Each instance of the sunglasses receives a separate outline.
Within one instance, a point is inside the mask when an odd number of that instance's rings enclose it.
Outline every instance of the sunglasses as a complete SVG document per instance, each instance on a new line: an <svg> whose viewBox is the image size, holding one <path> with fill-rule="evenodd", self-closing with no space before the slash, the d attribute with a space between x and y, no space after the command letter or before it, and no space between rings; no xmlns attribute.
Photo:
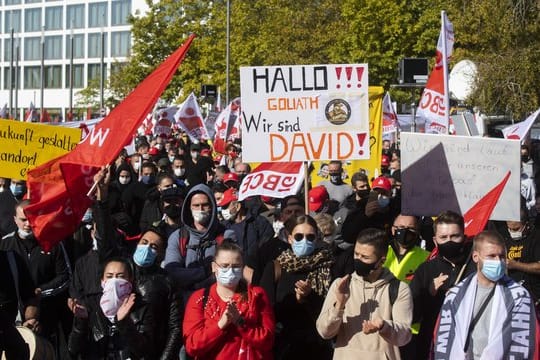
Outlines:
<svg viewBox="0 0 540 360"><path fill-rule="evenodd" d="M293 237L295 240L296 241L302 241L305 237L308 241L312 242L315 241L316 237L316 235L311 233L309 234L297 233L293 235Z"/></svg>

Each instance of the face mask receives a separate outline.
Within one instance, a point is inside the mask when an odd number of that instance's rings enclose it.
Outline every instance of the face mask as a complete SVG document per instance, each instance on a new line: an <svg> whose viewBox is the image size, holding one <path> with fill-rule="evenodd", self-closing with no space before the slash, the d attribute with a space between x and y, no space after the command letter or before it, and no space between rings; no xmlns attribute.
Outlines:
<svg viewBox="0 0 540 360"><path fill-rule="evenodd" d="M527 155L521 155L521 161L526 163L527 162L529 161L530 157Z"/></svg>
<svg viewBox="0 0 540 360"><path fill-rule="evenodd" d="M134 170L137 171L140 169L140 162L134 162L133 165Z"/></svg>
<svg viewBox="0 0 540 360"><path fill-rule="evenodd" d="M236 287L243 276L242 272L242 268L235 268L229 267L231 268L218 268L218 269L215 275L216 277L216 281L222 285L229 287Z"/></svg>
<svg viewBox="0 0 540 360"><path fill-rule="evenodd" d="M33 232L31 231L27 231L20 229L19 228L18 233L19 237L22 239L26 239L32 236L33 234Z"/></svg>
<svg viewBox="0 0 540 360"><path fill-rule="evenodd" d="M379 193L378 199L377 199L379 207L383 208L388 206L390 203L390 198L384 195L380 194Z"/></svg>
<svg viewBox="0 0 540 360"><path fill-rule="evenodd" d="M151 248L150 245L139 245L138 244L133 256L133 259L136 264L141 267L148 267L154 264L157 255L157 251Z"/></svg>
<svg viewBox="0 0 540 360"><path fill-rule="evenodd" d="M5 190L3 186L0 186L0 193L4 192L4 190Z"/></svg>
<svg viewBox="0 0 540 360"><path fill-rule="evenodd" d="M163 146L161 145L163 144L158 143L160 144L156 144L155 147L156 149L161 150Z"/></svg>
<svg viewBox="0 0 540 360"><path fill-rule="evenodd" d="M173 219L177 219L180 217L181 213L181 207L178 205L168 205L164 207L163 211L169 218Z"/></svg>
<svg viewBox="0 0 540 360"><path fill-rule="evenodd" d="M236 213L232 213L228 208L226 209L222 209L221 213L224 220L228 221L230 220L232 221L236 217Z"/></svg>
<svg viewBox="0 0 540 360"><path fill-rule="evenodd" d="M491 281L496 282L504 276L505 270L505 266L504 261L487 259L488 260L483 260L482 268L481 270L485 277Z"/></svg>
<svg viewBox="0 0 540 360"><path fill-rule="evenodd" d="M100 306L104 315L111 321L114 321L116 315L118 310L123 303L125 299L129 296L132 290L132 284L128 281L124 279L120 278L111 278L102 283L103 293L100 300Z"/></svg>
<svg viewBox="0 0 540 360"><path fill-rule="evenodd" d="M190 153L192 159L197 159L199 156L199 152L193 151L191 152Z"/></svg>
<svg viewBox="0 0 540 360"><path fill-rule="evenodd" d="M233 151L229 151L228 155L229 155L230 158L235 159L238 157L237 153Z"/></svg>
<svg viewBox="0 0 540 360"><path fill-rule="evenodd" d="M171 163L174 161L175 157L176 156L169 156L168 158Z"/></svg>
<svg viewBox="0 0 540 360"><path fill-rule="evenodd" d="M513 231L509 229L508 230L509 234L512 239L515 240L520 240L522 237L522 231Z"/></svg>
<svg viewBox="0 0 540 360"><path fill-rule="evenodd" d="M333 184L341 184L342 180L341 174L330 174L330 182Z"/></svg>
<svg viewBox="0 0 540 360"><path fill-rule="evenodd" d="M369 196L370 190L368 189L364 189L362 190L357 190L356 192L357 196L361 198L365 198Z"/></svg>
<svg viewBox="0 0 540 360"><path fill-rule="evenodd" d="M210 218L210 213L209 211L197 210L192 210L192 214L194 221L200 224L207 224Z"/></svg>
<svg viewBox="0 0 540 360"><path fill-rule="evenodd" d="M448 259L452 259L457 257L461 255L463 251L463 244L452 241L447 241L446 243L438 245L439 253L444 257Z"/></svg>
<svg viewBox="0 0 540 360"><path fill-rule="evenodd" d="M129 183L131 179L131 177L127 176L120 176L119 179L119 183L123 185L125 185Z"/></svg>
<svg viewBox="0 0 540 360"><path fill-rule="evenodd" d="M92 214L92 210L90 209L88 209L83 216L82 220L80 220L84 223L91 223L93 218Z"/></svg>
<svg viewBox="0 0 540 360"><path fill-rule="evenodd" d="M147 160L151 157L150 156L147 152L146 154L143 154L142 157L143 159Z"/></svg>
<svg viewBox="0 0 540 360"><path fill-rule="evenodd" d="M408 249L413 247L416 243L417 238L417 234L405 228L397 228L395 231L394 238L397 242L399 244L404 247Z"/></svg>
<svg viewBox="0 0 540 360"><path fill-rule="evenodd" d="M176 168L172 171L174 171L175 176L180 177L184 175L185 173L185 169L183 168Z"/></svg>
<svg viewBox="0 0 540 360"><path fill-rule="evenodd" d="M141 177L142 184L143 183L147 185L152 184L153 184L154 180L154 176L152 175L145 175Z"/></svg>
<svg viewBox="0 0 540 360"><path fill-rule="evenodd" d="M309 241L305 238L302 239L304 240L298 241L294 240L292 246L293 253L298 257L303 257L311 255L314 252L315 248L314 242Z"/></svg>
<svg viewBox="0 0 540 360"><path fill-rule="evenodd" d="M23 196L26 191L26 187L24 185L20 184L11 184L10 187L11 192L12 192L15 197L19 197Z"/></svg>
<svg viewBox="0 0 540 360"><path fill-rule="evenodd" d="M375 270L377 262L369 264L362 261L358 259L354 259L354 269L357 275L364 277L370 274L372 272L371 271Z"/></svg>

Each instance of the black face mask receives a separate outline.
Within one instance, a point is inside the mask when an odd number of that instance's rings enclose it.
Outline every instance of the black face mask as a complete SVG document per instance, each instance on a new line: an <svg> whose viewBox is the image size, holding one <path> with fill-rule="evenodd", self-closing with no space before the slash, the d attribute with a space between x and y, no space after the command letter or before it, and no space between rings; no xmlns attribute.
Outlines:
<svg viewBox="0 0 540 360"><path fill-rule="evenodd" d="M341 173L336 174L332 173L328 175L330 175L330 182L333 184L338 185L342 183L342 180Z"/></svg>
<svg viewBox="0 0 540 360"><path fill-rule="evenodd" d="M521 161L524 162L528 162L530 158L529 155L521 155Z"/></svg>
<svg viewBox="0 0 540 360"><path fill-rule="evenodd" d="M369 196L370 190L371 189L364 189L362 190L357 190L356 193L358 197L363 198L367 198Z"/></svg>
<svg viewBox="0 0 540 360"><path fill-rule="evenodd" d="M410 229L403 228L399 229L399 228L395 230L394 238L397 243L406 248L409 249L415 246L418 238L417 234L409 230Z"/></svg>
<svg viewBox="0 0 540 360"><path fill-rule="evenodd" d="M180 218L181 212L181 207L178 205L168 205L163 208L164 215L165 213L169 218L173 219L177 219Z"/></svg>
<svg viewBox="0 0 540 360"><path fill-rule="evenodd" d="M364 262L358 259L354 259L354 269L357 274L358 275L364 277L370 274L371 271L375 270L377 262L370 264Z"/></svg>
<svg viewBox="0 0 540 360"><path fill-rule="evenodd" d="M438 245L439 253L444 257L448 259L453 259L458 257L463 254L463 252L464 248L463 243L459 243L452 241L447 241L446 243Z"/></svg>

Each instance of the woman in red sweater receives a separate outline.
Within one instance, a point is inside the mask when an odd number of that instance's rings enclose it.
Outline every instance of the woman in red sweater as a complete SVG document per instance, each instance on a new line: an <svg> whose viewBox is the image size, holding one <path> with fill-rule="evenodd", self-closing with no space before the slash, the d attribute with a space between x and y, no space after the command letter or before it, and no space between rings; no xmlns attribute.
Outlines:
<svg viewBox="0 0 540 360"><path fill-rule="evenodd" d="M227 241L217 246L215 258L212 266L217 282L208 288L199 290L193 293L186 306L183 327L185 345L187 353L197 359L224 359L231 360L272 359L272 350L274 339L275 322L272 309L266 294L262 288L249 285L243 278L243 263L241 250L236 244Z"/></svg>

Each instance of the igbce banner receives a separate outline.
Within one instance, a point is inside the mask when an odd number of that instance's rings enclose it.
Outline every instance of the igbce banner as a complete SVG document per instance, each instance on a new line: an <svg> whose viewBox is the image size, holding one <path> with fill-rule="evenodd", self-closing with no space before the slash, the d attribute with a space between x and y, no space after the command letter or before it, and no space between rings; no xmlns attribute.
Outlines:
<svg viewBox="0 0 540 360"><path fill-rule="evenodd" d="M245 67L240 68L242 108L242 159L247 162L274 162L369 159L369 117L368 64L333 65L308 65Z"/></svg>

